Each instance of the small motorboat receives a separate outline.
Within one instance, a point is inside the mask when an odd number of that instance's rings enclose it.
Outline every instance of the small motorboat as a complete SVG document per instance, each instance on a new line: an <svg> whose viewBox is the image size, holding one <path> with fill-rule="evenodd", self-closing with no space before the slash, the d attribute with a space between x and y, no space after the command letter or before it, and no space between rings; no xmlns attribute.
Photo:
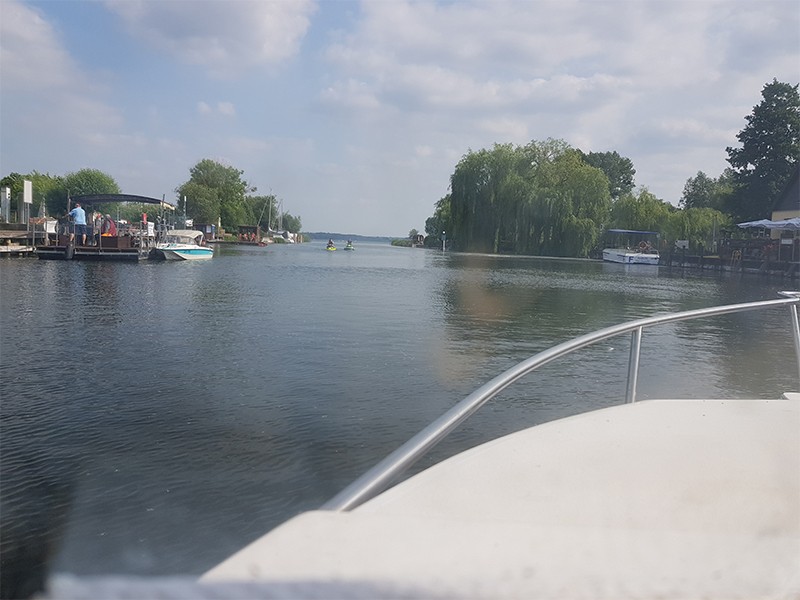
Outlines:
<svg viewBox="0 0 800 600"><path fill-rule="evenodd" d="M660 255L658 249L659 232L616 229L610 229L607 233L613 237L612 247L603 248L602 257L604 261L624 264L647 265L660 265Z"/></svg>
<svg viewBox="0 0 800 600"><path fill-rule="evenodd" d="M354 251L355 249L352 242L353 241L348 241L344 247L344 250L349 251Z"/></svg>
<svg viewBox="0 0 800 600"><path fill-rule="evenodd" d="M151 254L152 258L168 260L198 260L212 258L214 252L213 248L203 244L203 232L195 230L172 230L167 232L163 242L157 243Z"/></svg>

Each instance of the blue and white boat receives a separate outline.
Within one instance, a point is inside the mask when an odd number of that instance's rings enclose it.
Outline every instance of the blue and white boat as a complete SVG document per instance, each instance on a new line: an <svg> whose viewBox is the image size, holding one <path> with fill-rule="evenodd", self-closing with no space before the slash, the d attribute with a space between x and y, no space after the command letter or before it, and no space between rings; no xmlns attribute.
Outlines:
<svg viewBox="0 0 800 600"><path fill-rule="evenodd" d="M203 232L196 230L176 230L167 231L163 242L157 243L153 253L153 257L168 260L199 260L212 258L214 252L213 247L203 245Z"/></svg>

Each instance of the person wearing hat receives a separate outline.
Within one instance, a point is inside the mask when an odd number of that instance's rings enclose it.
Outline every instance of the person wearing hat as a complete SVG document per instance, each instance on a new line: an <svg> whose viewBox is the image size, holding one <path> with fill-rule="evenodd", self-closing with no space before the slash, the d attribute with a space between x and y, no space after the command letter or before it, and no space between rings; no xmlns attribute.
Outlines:
<svg viewBox="0 0 800 600"><path fill-rule="evenodd" d="M70 234L70 241L74 240L75 234L81 233L81 245L85 247L86 241L86 217L85 212L80 203L76 202L75 207L67 215L72 218L74 222L74 232Z"/></svg>

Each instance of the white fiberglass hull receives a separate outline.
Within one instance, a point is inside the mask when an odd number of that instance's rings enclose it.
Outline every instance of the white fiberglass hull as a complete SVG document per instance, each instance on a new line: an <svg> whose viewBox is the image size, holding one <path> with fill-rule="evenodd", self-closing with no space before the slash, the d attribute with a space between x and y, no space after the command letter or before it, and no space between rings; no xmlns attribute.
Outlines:
<svg viewBox="0 0 800 600"><path fill-rule="evenodd" d="M633 250L612 248L603 250L603 260L610 262L625 264L635 264L658 265L660 257L657 253L638 252Z"/></svg>
<svg viewBox="0 0 800 600"><path fill-rule="evenodd" d="M462 453L415 476L349 512L313 511L299 515L222 563L204 577L205 581L335 582L351 593L366 585L369 590L402 597L539 598L708 598L789 597L800 589L800 469L800 400L680 400L646 401L591 412L520 431Z"/></svg>
<svg viewBox="0 0 800 600"><path fill-rule="evenodd" d="M213 248L207 247L187 245L177 244L166 244L157 248L164 256L165 260L199 260L208 259L213 257Z"/></svg>

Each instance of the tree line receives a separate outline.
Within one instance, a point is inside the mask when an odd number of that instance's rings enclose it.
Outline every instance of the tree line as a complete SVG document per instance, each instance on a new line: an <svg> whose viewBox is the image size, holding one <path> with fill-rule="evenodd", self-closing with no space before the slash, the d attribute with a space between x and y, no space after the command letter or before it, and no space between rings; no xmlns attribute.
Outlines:
<svg viewBox="0 0 800 600"><path fill-rule="evenodd" d="M762 100L745 119L747 124L737 136L740 146L726 148L730 167L715 179L700 171L686 182L678 207L656 197L644 187L635 188L633 162L615 152L583 152L561 140L532 141L526 145L496 144L490 149L470 150L461 158L450 178L450 192L435 204L433 215L427 219L425 229L431 245L438 245L444 234L455 250L551 256L585 257L598 253L604 232L611 228L656 231L670 245L676 240L688 240L694 246L708 243L717 232L738 222L770 217L773 207L800 161L800 98L797 87L774 80L762 88Z"/></svg>
<svg viewBox="0 0 800 600"><path fill-rule="evenodd" d="M275 230L279 228L293 232L300 232L302 225L301 218L282 210L282 201L273 195L256 195L256 188L243 179L244 172L209 159L203 159L190 169L189 179L176 189L177 210L197 223L212 224L220 223L226 230L236 230L239 225L258 225ZM14 207L23 194L23 180L32 181L34 210L54 216L63 216L67 211L68 197L92 194L120 194L120 189L113 177L99 170L86 168L63 176L44 174L34 171L27 174L11 173L0 179L0 187L10 187ZM104 209L127 220L138 220L143 212L152 211L153 205L130 203L121 203L113 205L104 205Z"/></svg>

